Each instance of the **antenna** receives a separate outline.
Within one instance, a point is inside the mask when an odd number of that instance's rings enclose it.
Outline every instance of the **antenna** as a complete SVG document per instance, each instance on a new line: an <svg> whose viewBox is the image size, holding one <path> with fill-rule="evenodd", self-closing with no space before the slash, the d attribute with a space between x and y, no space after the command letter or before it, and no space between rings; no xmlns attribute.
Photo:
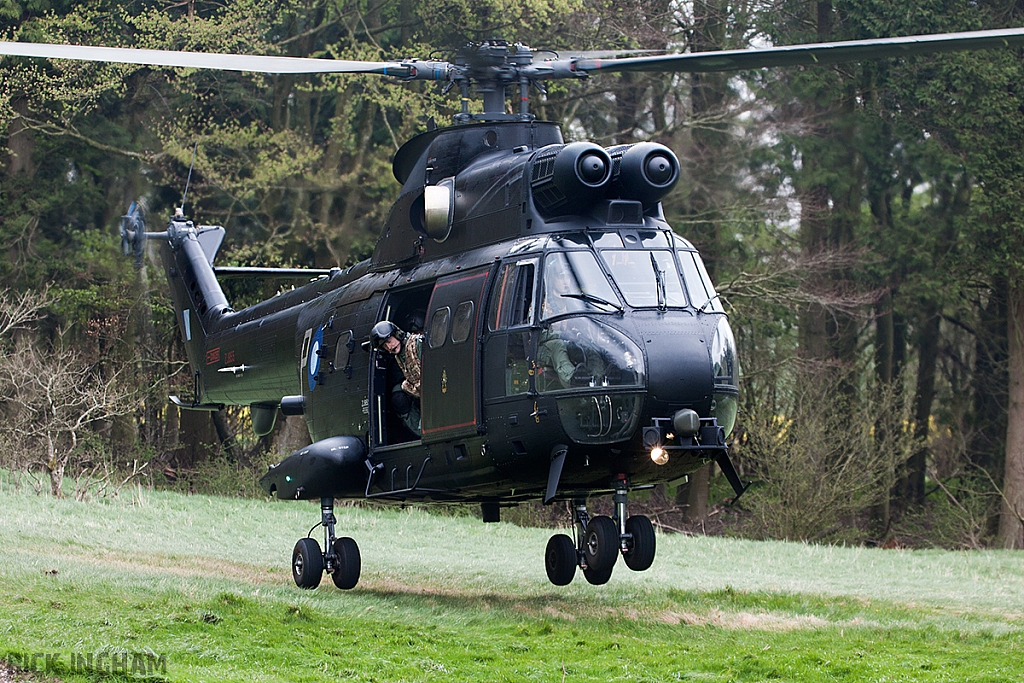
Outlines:
<svg viewBox="0 0 1024 683"><path fill-rule="evenodd" d="M188 174L185 189L183 195L180 209L180 213L184 215L184 208L194 164L195 157L198 145L196 141L191 157L189 173Z"/></svg>

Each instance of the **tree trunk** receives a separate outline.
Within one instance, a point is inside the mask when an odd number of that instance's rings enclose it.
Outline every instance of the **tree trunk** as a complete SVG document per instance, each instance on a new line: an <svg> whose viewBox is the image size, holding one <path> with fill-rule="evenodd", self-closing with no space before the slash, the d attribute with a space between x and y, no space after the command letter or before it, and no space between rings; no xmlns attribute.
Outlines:
<svg viewBox="0 0 1024 683"><path fill-rule="evenodd" d="M311 443L308 428L303 418L296 416L279 416L276 427L272 434L262 438L269 440L269 449L283 458L306 446Z"/></svg>
<svg viewBox="0 0 1024 683"><path fill-rule="evenodd" d="M175 453L171 463L173 467L191 469L200 463L208 460L217 452L219 441L210 413L203 411L179 410L179 447Z"/></svg>
<svg viewBox="0 0 1024 683"><path fill-rule="evenodd" d="M720 192L726 181L720 169L718 152L728 144L726 130L720 125L700 125L693 130L693 177L701 181L696 182L688 199L689 207L692 216L691 225L692 239L699 244L710 277L714 280L719 276L723 247L721 224L723 220ZM722 49L726 29L722 18L726 15L721 0L698 0L694 5L694 28L691 41L691 51L698 52ZM720 74L695 74L691 74L692 94L691 103L693 120L699 121L723 111L726 78ZM691 522L702 522L707 517L711 466L707 465L690 475L689 483L679 491L676 503L685 505L684 518Z"/></svg>
<svg viewBox="0 0 1024 683"><path fill-rule="evenodd" d="M685 506L683 510L683 516L685 520L691 523L703 522L707 518L708 508L711 464L708 464L689 475L689 482L680 488L676 497L676 504Z"/></svg>
<svg viewBox="0 0 1024 683"><path fill-rule="evenodd" d="M1001 437L1006 435L1007 392L1007 308L1006 293L1009 288L1004 278L993 278L988 302L981 308L975 346L975 364L972 383L973 402L971 426L972 432L969 447L969 456L973 464L988 471L994 478L999 476L1005 448Z"/></svg>
<svg viewBox="0 0 1024 683"><path fill-rule="evenodd" d="M876 305L875 317L876 325L875 352L875 372L878 388L887 391L891 390L893 379L893 352L894 330L891 292L887 291ZM887 534L891 523L891 498L887 486L885 491L880 492L878 502L870 511L870 526L873 537L881 542ZM884 418L876 421L875 428L875 443L884 444L888 438Z"/></svg>
<svg viewBox="0 0 1024 683"><path fill-rule="evenodd" d="M251 466L251 462L241 448L236 448L235 435L227 421L224 411L221 410L210 413L211 419L219 441L224 452L231 458L243 465L247 467Z"/></svg>
<svg viewBox="0 0 1024 683"><path fill-rule="evenodd" d="M65 465L64 461L58 458L55 444L51 435L47 433L47 469L50 480L51 490L52 495L56 498L63 498L62 484Z"/></svg>
<svg viewBox="0 0 1024 683"><path fill-rule="evenodd" d="M826 226L828 210L828 190L820 185L803 192L800 197L801 211L799 234L802 251L809 257L818 253L824 248L826 240ZM828 317L825 307L815 301L800 311L798 319L799 353L802 358L812 360L824 360L827 356L827 345L826 325ZM823 279L819 276L809 285L816 290L824 288ZM809 173L814 173L810 168L815 162L810 158L805 163Z"/></svg>
<svg viewBox="0 0 1024 683"><path fill-rule="evenodd" d="M1008 291L1008 310L1007 323L1009 379L1008 421L1006 435L1005 465L1003 481L1003 495L997 539L997 546L1008 549L1024 549L1024 469L1024 288L1018 283L1012 283Z"/></svg>
<svg viewBox="0 0 1024 683"><path fill-rule="evenodd" d="M940 331L940 313L935 302L929 302L924 311L923 322L919 335L919 356L918 373L915 398L915 413L914 436L920 445L908 461L905 491L906 501L916 505L924 504L925 483L928 453L927 441L929 433L931 411L935 393L935 377L938 355L938 338Z"/></svg>
<svg viewBox="0 0 1024 683"><path fill-rule="evenodd" d="M9 135L7 146L10 151L7 169L9 177L19 173L24 173L30 177L35 175L35 165L33 161L33 156L36 145L34 135L23 119L28 113L28 103L24 98L13 99L11 106L18 116L9 123Z"/></svg>

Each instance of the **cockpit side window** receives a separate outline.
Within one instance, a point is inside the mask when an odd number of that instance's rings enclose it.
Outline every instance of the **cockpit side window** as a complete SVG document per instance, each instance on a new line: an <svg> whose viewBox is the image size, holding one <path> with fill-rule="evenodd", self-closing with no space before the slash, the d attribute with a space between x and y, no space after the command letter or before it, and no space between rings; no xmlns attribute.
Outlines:
<svg viewBox="0 0 1024 683"><path fill-rule="evenodd" d="M537 264L536 258L511 264L505 264L500 271L490 298L488 314L488 326L491 331L512 327L532 324L534 317L535 288Z"/></svg>
<svg viewBox="0 0 1024 683"><path fill-rule="evenodd" d="M705 311L724 312L723 308L702 261L696 252L679 250L678 255L684 281L694 307Z"/></svg>
<svg viewBox="0 0 1024 683"><path fill-rule="evenodd" d="M528 325L533 322L535 274L536 268L535 262L517 263L515 279L513 286L508 319L510 326Z"/></svg>
<svg viewBox="0 0 1024 683"><path fill-rule="evenodd" d="M695 251L692 255L693 259L696 264L705 288L708 293L710 302L707 307L714 312L724 312L724 308L713 285L710 277L700 256Z"/></svg>
<svg viewBox="0 0 1024 683"><path fill-rule="evenodd" d="M488 330L493 331L500 329L503 321L503 310L506 306L506 289L514 273L515 264L506 264L501 268L493 288L488 306Z"/></svg>

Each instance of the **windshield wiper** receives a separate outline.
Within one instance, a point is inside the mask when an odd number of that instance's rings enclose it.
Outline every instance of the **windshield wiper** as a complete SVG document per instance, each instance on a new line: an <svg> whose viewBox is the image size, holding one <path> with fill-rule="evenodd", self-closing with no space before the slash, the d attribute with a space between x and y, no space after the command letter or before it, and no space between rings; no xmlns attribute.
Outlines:
<svg viewBox="0 0 1024 683"><path fill-rule="evenodd" d="M561 297L576 299L610 307L620 313L624 313L624 310L620 305L606 300L600 297L587 293L581 293L560 294Z"/></svg>
<svg viewBox="0 0 1024 683"><path fill-rule="evenodd" d="M667 297L666 286L662 271L659 268L657 261L653 252L651 252L650 257L656 280L658 297L658 310L667 310Z"/></svg>
<svg viewBox="0 0 1024 683"><path fill-rule="evenodd" d="M720 296L717 292L716 294L709 298L698 310L699 313L703 313L708 306L717 298Z"/></svg>

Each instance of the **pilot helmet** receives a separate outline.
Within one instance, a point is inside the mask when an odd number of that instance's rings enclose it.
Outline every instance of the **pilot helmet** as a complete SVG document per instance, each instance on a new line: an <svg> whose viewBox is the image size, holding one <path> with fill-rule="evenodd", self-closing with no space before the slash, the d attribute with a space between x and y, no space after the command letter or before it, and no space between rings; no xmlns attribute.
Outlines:
<svg viewBox="0 0 1024 683"><path fill-rule="evenodd" d="M395 324L388 320L384 320L375 324L370 333L370 342L373 349L380 349L384 343L389 337L394 336L400 340L404 336L401 331Z"/></svg>

